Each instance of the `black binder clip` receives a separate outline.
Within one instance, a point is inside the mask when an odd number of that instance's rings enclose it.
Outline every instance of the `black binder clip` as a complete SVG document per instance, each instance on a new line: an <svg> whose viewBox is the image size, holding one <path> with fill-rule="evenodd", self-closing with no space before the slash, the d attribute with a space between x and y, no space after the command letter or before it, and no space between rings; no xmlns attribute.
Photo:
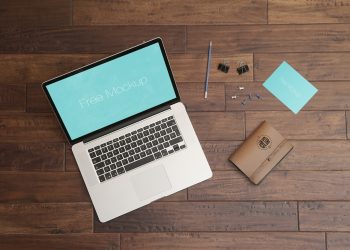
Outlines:
<svg viewBox="0 0 350 250"><path fill-rule="evenodd" d="M229 65L225 63L225 60L224 63L219 63L218 67L218 71L219 70L225 73L229 73L228 72L230 68L230 66Z"/></svg>
<svg viewBox="0 0 350 250"><path fill-rule="evenodd" d="M249 69L248 65L244 62L240 61L239 64L238 68L237 69L238 74L240 75L249 71Z"/></svg>

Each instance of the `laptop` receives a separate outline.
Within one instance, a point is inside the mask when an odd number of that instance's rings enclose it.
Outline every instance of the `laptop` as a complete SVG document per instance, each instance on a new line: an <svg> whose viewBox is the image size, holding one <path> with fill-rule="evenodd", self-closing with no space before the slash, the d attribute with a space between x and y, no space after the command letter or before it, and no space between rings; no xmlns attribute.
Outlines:
<svg viewBox="0 0 350 250"><path fill-rule="evenodd" d="M72 148L73 153L97 214L100 221L105 222L148 204L153 201L172 194L212 177L211 170L185 108L180 98L161 38L156 38L134 47L65 74L44 82L42 86Z"/></svg>

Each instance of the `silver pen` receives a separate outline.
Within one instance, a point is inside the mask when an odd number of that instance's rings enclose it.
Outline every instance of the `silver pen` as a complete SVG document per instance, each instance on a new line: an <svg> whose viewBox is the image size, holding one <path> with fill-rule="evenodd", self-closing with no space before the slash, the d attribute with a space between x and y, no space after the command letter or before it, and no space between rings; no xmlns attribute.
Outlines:
<svg viewBox="0 0 350 250"><path fill-rule="evenodd" d="M211 65L211 57L212 45L212 41L210 41L209 45L208 54L207 69L206 74L205 89L205 93L204 98L207 99L208 90L208 86L209 76Z"/></svg>

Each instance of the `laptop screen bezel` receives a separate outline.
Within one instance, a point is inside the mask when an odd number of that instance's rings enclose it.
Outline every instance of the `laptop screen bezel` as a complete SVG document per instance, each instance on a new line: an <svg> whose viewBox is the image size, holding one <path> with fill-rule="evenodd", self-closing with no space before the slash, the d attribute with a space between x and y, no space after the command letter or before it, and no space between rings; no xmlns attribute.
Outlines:
<svg viewBox="0 0 350 250"><path fill-rule="evenodd" d="M107 57L82 67L72 71L49 80L42 83L42 87L59 122L70 144L73 145L105 130L111 129L113 127L121 124L137 117L153 111L159 108L170 105L176 103L180 101L180 97L176 85L166 54L162 41L159 37L146 42L113 55ZM118 58L134 52L154 44L158 43L171 81L174 92L176 97L166 102L153 107L111 124L101 128L79 137L74 139L71 138L65 125L49 93L47 86L54 83L71 76L85 71L97 66Z"/></svg>

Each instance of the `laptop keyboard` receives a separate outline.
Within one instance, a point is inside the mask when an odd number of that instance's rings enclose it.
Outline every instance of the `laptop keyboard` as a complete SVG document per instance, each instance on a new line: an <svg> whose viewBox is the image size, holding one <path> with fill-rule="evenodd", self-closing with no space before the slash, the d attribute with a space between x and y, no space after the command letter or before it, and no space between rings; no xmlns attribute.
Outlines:
<svg viewBox="0 0 350 250"><path fill-rule="evenodd" d="M144 127L126 134L115 139L102 144L93 148L88 149L88 152L94 165L95 169L100 181L100 183L132 170L145 164L174 153L186 147L175 120L172 115L170 116Z"/></svg>

